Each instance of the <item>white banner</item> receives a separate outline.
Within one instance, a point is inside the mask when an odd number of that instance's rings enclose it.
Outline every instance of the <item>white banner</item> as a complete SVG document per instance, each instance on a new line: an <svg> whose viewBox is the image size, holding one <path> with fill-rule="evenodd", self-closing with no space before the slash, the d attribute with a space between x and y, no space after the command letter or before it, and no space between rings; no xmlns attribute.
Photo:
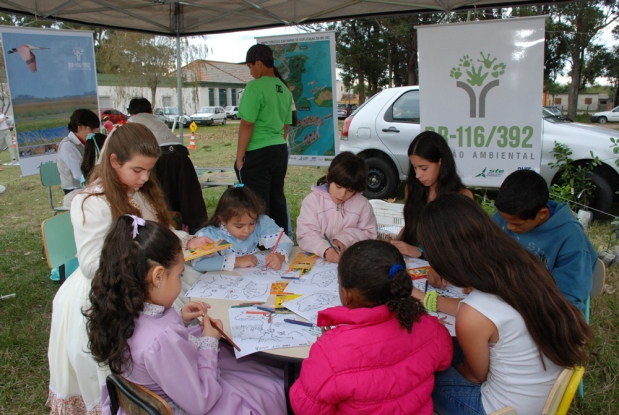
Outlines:
<svg viewBox="0 0 619 415"><path fill-rule="evenodd" d="M269 45L273 49L276 66L289 87L296 105L298 121L297 126L290 126L288 139L289 155L289 164L300 165L328 166L333 158L339 151L339 139L337 117L335 58L335 33L330 31L292 35L288 35L256 38L257 43Z"/></svg>
<svg viewBox="0 0 619 415"><path fill-rule="evenodd" d="M545 17L534 17L417 27L419 43L420 103L421 130L433 130L445 137L456 159L459 174L467 186L499 187L505 177L515 170L532 169L539 172L541 155L541 138Z"/></svg>
<svg viewBox="0 0 619 415"><path fill-rule="evenodd" d="M23 176L38 174L40 163L56 160L58 143L69 133L67 127L71 115L76 109L87 108L98 114L97 84L93 37L92 32L68 30L42 29L28 29L2 26L0 28L10 94L13 110L20 166Z"/></svg>

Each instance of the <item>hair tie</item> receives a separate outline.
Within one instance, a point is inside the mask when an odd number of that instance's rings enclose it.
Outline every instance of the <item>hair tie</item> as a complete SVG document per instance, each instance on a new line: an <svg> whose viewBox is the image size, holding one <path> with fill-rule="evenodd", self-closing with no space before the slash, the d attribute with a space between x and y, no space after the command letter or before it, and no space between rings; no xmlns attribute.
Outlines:
<svg viewBox="0 0 619 415"><path fill-rule="evenodd" d="M137 216L136 215L126 214L125 216L132 218L132 228L133 226L132 233L132 238L135 239L137 235L138 234L139 234L138 230L138 226L145 226L146 223L144 219Z"/></svg>
<svg viewBox="0 0 619 415"><path fill-rule="evenodd" d="M244 186L244 184L242 183L238 183L234 185L234 188L243 188Z"/></svg>
<svg viewBox="0 0 619 415"><path fill-rule="evenodd" d="M389 277L390 279L394 278L395 274L399 271L404 270L404 268L402 265L398 264L396 264L391 267L389 271Z"/></svg>

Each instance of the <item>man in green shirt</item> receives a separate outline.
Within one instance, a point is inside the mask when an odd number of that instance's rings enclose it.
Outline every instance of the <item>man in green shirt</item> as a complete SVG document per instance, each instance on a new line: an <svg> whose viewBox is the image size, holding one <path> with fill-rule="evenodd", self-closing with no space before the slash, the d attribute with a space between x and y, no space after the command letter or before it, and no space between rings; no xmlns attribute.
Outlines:
<svg viewBox="0 0 619 415"><path fill-rule="evenodd" d="M241 120L239 131L235 168L239 181L251 189L264 200L266 208L265 213L287 232L288 223L284 190L284 182L288 161L288 151L285 136L286 126L292 123L292 96L286 85L276 76L272 51L268 45L256 44L249 49L246 56L246 62L251 74L255 79L247 84L240 103L238 115Z"/></svg>

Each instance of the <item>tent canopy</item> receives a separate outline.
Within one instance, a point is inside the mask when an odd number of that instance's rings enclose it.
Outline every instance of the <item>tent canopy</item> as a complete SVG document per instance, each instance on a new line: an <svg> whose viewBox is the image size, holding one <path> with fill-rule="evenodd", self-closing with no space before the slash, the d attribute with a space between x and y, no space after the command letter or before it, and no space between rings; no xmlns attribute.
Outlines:
<svg viewBox="0 0 619 415"><path fill-rule="evenodd" d="M356 18L421 13L465 11L480 8L508 7L514 5L540 4L539 0L267 0L61 0L0 0L0 11L8 13L123 30L131 30L160 35L183 36L211 34L301 24Z"/></svg>

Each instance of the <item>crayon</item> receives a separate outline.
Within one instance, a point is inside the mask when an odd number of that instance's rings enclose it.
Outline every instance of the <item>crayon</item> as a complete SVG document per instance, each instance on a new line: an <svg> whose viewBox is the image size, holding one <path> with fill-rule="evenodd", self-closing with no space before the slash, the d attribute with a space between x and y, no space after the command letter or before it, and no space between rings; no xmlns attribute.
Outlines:
<svg viewBox="0 0 619 415"><path fill-rule="evenodd" d="M330 247L334 249L335 251L339 253L340 251L340 249L334 245L328 237L326 233L325 232L324 236L328 243L329 243Z"/></svg>
<svg viewBox="0 0 619 415"><path fill-rule="evenodd" d="M283 320L287 323L299 325L307 327L314 327L314 324L310 322L305 322L297 320L291 319L285 319Z"/></svg>
<svg viewBox="0 0 619 415"><path fill-rule="evenodd" d="M271 313L273 313L275 311L274 308L269 307L265 306L257 306L255 307L259 310L265 311Z"/></svg>
<svg viewBox="0 0 619 415"><path fill-rule="evenodd" d="M270 254L269 255L269 256L273 254L277 248L280 241L284 232L285 231L281 230L277 240L276 241L275 245L274 245ZM268 263L266 263L264 268L263 271L267 271L266 270L268 267Z"/></svg>
<svg viewBox="0 0 619 415"><path fill-rule="evenodd" d="M259 315L267 315L271 314L269 312L259 311L246 311L246 314Z"/></svg>
<svg viewBox="0 0 619 415"><path fill-rule="evenodd" d="M213 323L212 319L211 322L211 326L217 330L233 347L239 351L241 351L240 347L235 343L234 342L229 336L224 333L222 329L221 329Z"/></svg>

